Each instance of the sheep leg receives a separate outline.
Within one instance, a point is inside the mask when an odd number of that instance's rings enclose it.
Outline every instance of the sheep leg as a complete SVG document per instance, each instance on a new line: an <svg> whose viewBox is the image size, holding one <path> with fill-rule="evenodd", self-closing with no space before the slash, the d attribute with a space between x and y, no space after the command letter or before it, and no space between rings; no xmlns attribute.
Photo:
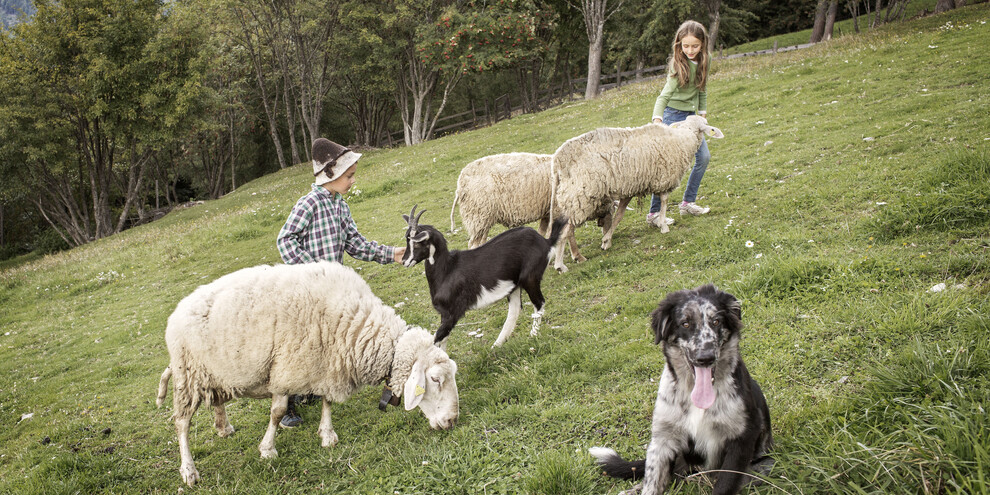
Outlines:
<svg viewBox="0 0 990 495"><path fill-rule="evenodd" d="M201 478L196 468L190 450L188 437L190 425L191 417L195 410L195 408L188 410L184 410L176 413L175 422L178 437L181 463L180 468L180 473L184 482L191 487Z"/></svg>
<svg viewBox="0 0 990 495"><path fill-rule="evenodd" d="M227 437L234 433L235 431L234 427L229 423L225 408L225 401L218 401L213 404L214 414L214 425L218 435L223 438Z"/></svg>
<svg viewBox="0 0 990 495"><path fill-rule="evenodd" d="M478 247L484 244L487 239L487 236L490 229L483 229L475 232L471 234L468 245L469 249L473 249Z"/></svg>
<svg viewBox="0 0 990 495"><path fill-rule="evenodd" d="M603 250L607 250L611 246L611 242L613 235L615 229L621 221L625 213L627 205L628 205L632 198L624 198L619 201L616 211L609 226L603 234L602 244L601 246Z"/></svg>
<svg viewBox="0 0 990 495"><path fill-rule="evenodd" d="M287 410L288 402L288 395L274 395L273 393L269 425L263 438L259 446L259 450L262 458L275 458L278 454L274 446L274 440L278 425Z"/></svg>
<svg viewBox="0 0 990 495"><path fill-rule="evenodd" d="M330 409L330 402L325 395L322 399L322 414L318 432L321 439L321 446L325 448L334 446L338 441L338 437L333 428L331 420Z"/></svg>
<svg viewBox="0 0 990 495"><path fill-rule="evenodd" d="M567 238L569 248L572 259L576 262L579 263L586 261L586 258L581 255L579 251L575 233L573 228L572 228L568 237ZM562 246L560 249L562 250Z"/></svg>
<svg viewBox="0 0 990 495"><path fill-rule="evenodd" d="M557 249L555 258L554 267L559 273L566 273L568 270L563 261L563 257L564 249ZM569 238L568 236L574 235L574 227L569 221L563 228L561 235L562 238ZM573 246L572 255L577 246L576 247L576 242ZM580 256L579 251L578 254Z"/></svg>
<svg viewBox="0 0 990 495"><path fill-rule="evenodd" d="M666 214L668 203L669 190L668 192L661 193L661 206L658 212L658 220L660 227L661 233L669 233L669 228L667 224Z"/></svg>
<svg viewBox="0 0 990 495"><path fill-rule="evenodd" d="M494 343L492 347L499 347L504 344L507 339L511 336L516 325L521 309L521 289L517 287L509 294L508 299L509 305L508 314L501 331L497 339Z"/></svg>
<svg viewBox="0 0 990 495"><path fill-rule="evenodd" d="M542 236L547 237L550 229L551 223L551 216L547 216L540 219L540 222L538 228L538 232Z"/></svg>

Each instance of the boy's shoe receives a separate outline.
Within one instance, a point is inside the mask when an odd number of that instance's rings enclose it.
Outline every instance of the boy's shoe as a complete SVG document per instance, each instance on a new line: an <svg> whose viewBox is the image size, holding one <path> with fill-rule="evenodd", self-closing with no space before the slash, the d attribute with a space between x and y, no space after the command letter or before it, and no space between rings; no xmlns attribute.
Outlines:
<svg viewBox="0 0 990 495"><path fill-rule="evenodd" d="M283 417L280 422L279 426L283 428L293 428L298 426L302 423L302 419L300 415L294 411L288 411Z"/></svg>
<svg viewBox="0 0 990 495"><path fill-rule="evenodd" d="M702 215L708 213L711 208L700 206L693 202L689 203L681 203L679 207L679 211L681 215L689 214L692 215Z"/></svg>
<svg viewBox="0 0 990 495"><path fill-rule="evenodd" d="M653 213L648 213L646 218L648 223L653 226L658 228L661 226L658 224L660 216L658 212L651 212ZM674 218L668 216L666 219L666 223L668 226L674 224Z"/></svg>

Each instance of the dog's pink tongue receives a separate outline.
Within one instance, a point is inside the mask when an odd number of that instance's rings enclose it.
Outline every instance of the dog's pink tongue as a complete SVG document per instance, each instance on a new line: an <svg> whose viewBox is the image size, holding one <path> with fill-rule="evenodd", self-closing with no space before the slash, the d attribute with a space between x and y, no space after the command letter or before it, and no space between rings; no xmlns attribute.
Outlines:
<svg viewBox="0 0 990 495"><path fill-rule="evenodd" d="M694 405L701 409L707 409L711 407L715 400L715 394L712 385L712 368L708 367L694 367L695 376L694 387L691 394L691 398Z"/></svg>

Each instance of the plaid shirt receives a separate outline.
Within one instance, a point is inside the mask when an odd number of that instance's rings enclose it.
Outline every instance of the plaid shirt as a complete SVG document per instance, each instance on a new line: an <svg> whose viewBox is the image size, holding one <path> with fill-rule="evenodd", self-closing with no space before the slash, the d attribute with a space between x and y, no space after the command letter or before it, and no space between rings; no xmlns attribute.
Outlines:
<svg viewBox="0 0 990 495"><path fill-rule="evenodd" d="M311 192L301 198L293 208L277 239L277 246L283 261L287 264L307 263L322 260L342 262L344 250L353 257L363 261L375 261L382 264L394 262L394 247L384 246L364 238L358 231L348 206L341 195L329 191L321 186L313 184Z"/></svg>

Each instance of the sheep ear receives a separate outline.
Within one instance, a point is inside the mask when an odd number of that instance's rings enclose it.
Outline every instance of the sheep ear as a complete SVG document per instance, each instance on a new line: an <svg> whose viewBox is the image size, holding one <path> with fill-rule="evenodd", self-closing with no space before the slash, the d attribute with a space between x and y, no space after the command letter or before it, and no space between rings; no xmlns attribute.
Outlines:
<svg viewBox="0 0 990 495"><path fill-rule="evenodd" d="M719 129L715 127L710 126L706 126L705 130L705 134L711 137L720 139L725 137L724 136L723 132Z"/></svg>
<svg viewBox="0 0 990 495"><path fill-rule="evenodd" d="M425 394L426 368L422 360L417 360L413 366L410 375L404 385L403 391L404 401L404 407L406 411L412 410L419 405Z"/></svg>

